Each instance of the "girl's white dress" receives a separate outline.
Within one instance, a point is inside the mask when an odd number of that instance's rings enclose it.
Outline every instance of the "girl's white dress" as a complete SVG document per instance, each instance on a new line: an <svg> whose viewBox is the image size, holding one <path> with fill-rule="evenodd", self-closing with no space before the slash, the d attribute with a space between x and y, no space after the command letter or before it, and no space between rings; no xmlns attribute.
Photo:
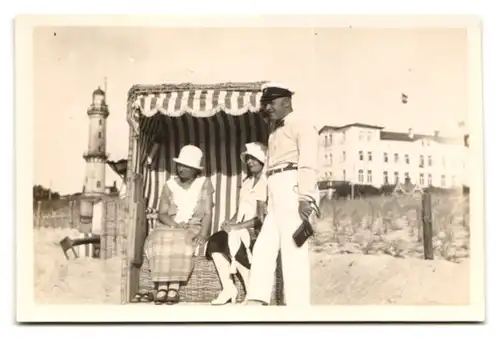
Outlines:
<svg viewBox="0 0 500 339"><path fill-rule="evenodd" d="M236 222L242 222L250 220L257 216L257 201L267 201L267 188L265 176L262 174L257 182L255 182L255 177L249 177L244 179L239 196L239 204ZM231 273L235 274L237 270L235 257L242 243L245 248L249 262L250 264L252 261L252 255L250 249L250 245L251 239L249 231L246 229L228 231L228 245L231 258Z"/></svg>

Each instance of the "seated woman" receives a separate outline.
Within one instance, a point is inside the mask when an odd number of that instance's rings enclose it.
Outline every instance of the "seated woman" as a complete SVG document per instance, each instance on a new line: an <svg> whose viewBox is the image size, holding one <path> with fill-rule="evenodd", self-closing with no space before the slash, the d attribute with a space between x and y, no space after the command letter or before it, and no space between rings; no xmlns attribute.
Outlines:
<svg viewBox="0 0 500 339"><path fill-rule="evenodd" d="M231 266L235 267L242 277L244 285L247 286L251 261L251 250L255 241L255 237L249 244L250 236L249 231L256 230L262 223L262 218L258 214L258 203L267 201L267 187L265 178L262 173L266 157L266 147L259 143L246 144L246 151L241 154L241 159L247 164L247 176L244 180L240 191L238 209L235 214L229 221L225 221L222 226L223 230L214 234L209 238L207 246L207 257L213 260L221 282L222 290L218 297L212 301L212 305L222 305L230 302L234 303L237 296L237 290L231 278L232 271Z"/></svg>
<svg viewBox="0 0 500 339"><path fill-rule="evenodd" d="M214 191L210 179L201 176L201 162L203 155L200 149L189 144L181 149L179 157L175 159L177 176L172 176L164 185L159 204L158 219L155 227L151 233L146 239L144 246L145 256L148 261L152 280L156 287L157 292L155 300L155 304L174 304L180 301L178 291L181 283L187 281L193 269L193 255L196 247L205 243L209 234L212 217L213 193Z"/></svg>

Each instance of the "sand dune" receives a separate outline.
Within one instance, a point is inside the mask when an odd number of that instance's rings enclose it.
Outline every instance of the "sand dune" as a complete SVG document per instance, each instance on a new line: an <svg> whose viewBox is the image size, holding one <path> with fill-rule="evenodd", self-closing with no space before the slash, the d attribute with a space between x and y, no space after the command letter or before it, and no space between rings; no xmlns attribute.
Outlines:
<svg viewBox="0 0 500 339"><path fill-rule="evenodd" d="M313 286L312 291L312 300L314 304L375 305L396 304L400 305L421 304L447 304L452 305L468 303L469 262L467 259L458 264L443 260L426 261L412 258L401 259L386 255L338 254L323 250L315 251L313 247L311 253ZM67 230L40 229L35 231L35 300L40 303L75 304L107 304L120 303L120 290L121 260L117 258L105 261L95 259L83 258L67 261L57 243L66 235L73 237L78 235L75 231Z"/></svg>

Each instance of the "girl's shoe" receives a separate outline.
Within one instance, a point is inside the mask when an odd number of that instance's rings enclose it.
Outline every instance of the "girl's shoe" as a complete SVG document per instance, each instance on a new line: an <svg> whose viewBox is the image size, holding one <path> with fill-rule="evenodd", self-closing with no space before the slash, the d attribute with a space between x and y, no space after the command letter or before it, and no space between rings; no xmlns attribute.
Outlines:
<svg viewBox="0 0 500 339"><path fill-rule="evenodd" d="M228 303L235 304L238 292L235 286L234 288L222 290L216 299L215 299L210 303L213 305L224 305Z"/></svg>

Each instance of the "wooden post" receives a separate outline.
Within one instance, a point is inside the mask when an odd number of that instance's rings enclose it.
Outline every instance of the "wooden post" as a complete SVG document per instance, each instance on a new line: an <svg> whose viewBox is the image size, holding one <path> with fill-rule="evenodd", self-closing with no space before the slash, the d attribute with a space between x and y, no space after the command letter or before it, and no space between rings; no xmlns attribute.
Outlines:
<svg viewBox="0 0 500 339"><path fill-rule="evenodd" d="M108 251L109 227L107 215L109 211L108 208L108 203L104 198L101 202L102 206L101 224L100 237L100 245L99 250L100 260L104 260L109 258Z"/></svg>
<svg viewBox="0 0 500 339"><path fill-rule="evenodd" d="M39 228L41 227L41 207L42 201L38 200L40 201L37 201L37 205L36 222L36 227Z"/></svg>
<svg viewBox="0 0 500 339"><path fill-rule="evenodd" d="M433 260L434 256L433 257L434 251L433 246L432 215L432 206L431 195L429 192L425 192L422 196L422 212L423 234L424 258L427 260Z"/></svg>
<svg viewBox="0 0 500 339"><path fill-rule="evenodd" d="M136 238L136 213L137 203L135 202L136 180L136 174L134 170L136 165L137 158L138 140L139 136L135 132L131 125L129 128L129 144L127 170L126 181L127 179L127 202L126 211L127 215L126 220L123 225L125 229L120 229L120 238L121 242L119 250L122 255L121 294L121 300L122 304L128 303L133 295L137 292L139 285L139 268L133 267L131 262L134 255L133 250ZM132 115L131 101L129 102L127 114Z"/></svg>
<svg viewBox="0 0 500 339"><path fill-rule="evenodd" d="M114 225L115 223L114 231L112 237L114 243L113 244L113 249L111 253L110 252L110 257L113 257L117 255L117 250L119 239L119 231L120 224L118 219L119 217L119 207L120 201L121 200L117 199L114 204L115 208L114 209L115 213L114 214Z"/></svg>
<svg viewBox="0 0 500 339"><path fill-rule="evenodd" d="M73 205L74 207L74 202L75 201L71 200L69 202L69 211L70 217L69 228L74 228L74 210Z"/></svg>

